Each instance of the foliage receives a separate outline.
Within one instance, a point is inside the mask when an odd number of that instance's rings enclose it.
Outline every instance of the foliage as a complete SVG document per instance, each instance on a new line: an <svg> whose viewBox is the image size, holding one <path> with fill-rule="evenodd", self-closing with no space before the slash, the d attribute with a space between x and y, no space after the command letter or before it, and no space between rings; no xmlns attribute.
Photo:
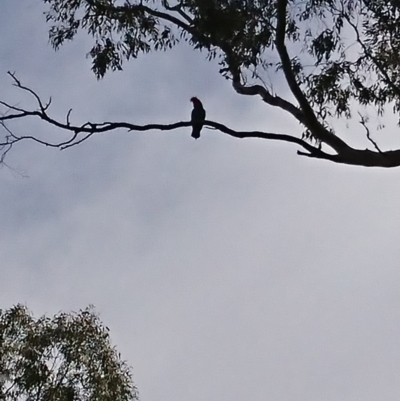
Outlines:
<svg viewBox="0 0 400 401"><path fill-rule="evenodd" d="M110 344L108 329L103 326L92 309L88 308L76 314L60 313L51 318L46 317L34 318L24 306L18 305L8 310L0 310L0 400L5 401L128 401L137 400L137 391L132 383L130 370L117 352Z"/></svg>
<svg viewBox="0 0 400 401"><path fill-rule="evenodd" d="M372 137L366 113L372 109L380 116L390 110L398 116L400 108L400 7L397 1L370 0L100 0L43 0L47 5L46 20L50 25L49 34L51 43L56 50L83 30L95 40L88 54L93 60L92 69L99 79L109 70L121 70L125 61L151 51L168 50L182 41L188 42L194 49L205 52L207 59L218 61L220 73L231 82L237 94L259 96L268 106L281 108L301 124L303 130L295 136L269 133L237 132L224 126L222 132L241 137L249 136L295 142L307 150L302 155L355 165L391 167L400 165L400 149L383 151ZM335 118L347 119L360 115L360 125L365 131L370 149L353 149L334 129ZM86 123L81 127L66 126L48 116L45 109L39 108L38 117L62 129L88 134L83 141L93 134L122 126ZM7 119L26 117L33 112L10 108L19 113ZM140 126L126 123L123 127L133 130L144 130L153 125ZM222 124L206 122L204 126L218 127ZM283 78L287 85L274 85L275 80L281 82ZM70 141L74 144L82 142L75 136ZM157 125L157 129L171 129L166 126ZM65 143L50 146L64 147ZM5 148L11 143L6 141Z"/></svg>
<svg viewBox="0 0 400 401"><path fill-rule="evenodd" d="M263 67L275 70L280 69L283 62L276 47L279 4L285 2L273 0L183 0L172 6L165 0L160 3L153 0L127 1L120 5L114 0L43 0L51 6L46 18L52 25L50 29L50 41L56 49L67 40L72 40L80 29L84 29L95 38L95 43L89 53L93 60L93 69L98 77L102 77L108 69L121 69L123 60L154 50L166 50L179 42L179 38L190 42L194 48L207 51L210 58L218 56L222 65L221 72L231 75L249 68ZM380 111L387 102L394 101L397 111L400 107L400 23L400 12L396 2L364 0L293 0L288 2L286 14L286 42L297 50L291 58L291 71L321 118L332 112L339 116L350 116L350 103L353 99L364 105L376 105Z"/></svg>

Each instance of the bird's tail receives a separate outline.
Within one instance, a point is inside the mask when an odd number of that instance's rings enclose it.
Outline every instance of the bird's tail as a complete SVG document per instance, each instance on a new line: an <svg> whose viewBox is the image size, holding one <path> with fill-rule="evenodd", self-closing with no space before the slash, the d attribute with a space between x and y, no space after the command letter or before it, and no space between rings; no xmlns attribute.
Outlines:
<svg viewBox="0 0 400 401"><path fill-rule="evenodd" d="M191 136L195 139L199 139L200 137L200 135L201 127L193 127Z"/></svg>

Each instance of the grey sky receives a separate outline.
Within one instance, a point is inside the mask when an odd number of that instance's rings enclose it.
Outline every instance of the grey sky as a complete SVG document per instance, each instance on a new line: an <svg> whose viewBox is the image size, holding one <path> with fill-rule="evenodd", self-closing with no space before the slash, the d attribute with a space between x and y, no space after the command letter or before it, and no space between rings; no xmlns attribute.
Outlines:
<svg viewBox="0 0 400 401"><path fill-rule="evenodd" d="M95 137L80 146L63 152L28 143L15 148L7 161L27 179L5 168L0 171L0 258L0 308L6 308L18 302L26 303L36 314L75 310L93 303L110 330L115 344L134 369L134 377L142 401L229 401L234 400L325 401L397 401L400 393L400 331L399 170L374 170L340 166L299 157L294 146L257 140L237 140L207 129L199 141L193 141L187 128L175 132L111 133ZM112 120L136 122L174 122L190 118L190 97L196 95L204 102L209 118L237 128L289 132L299 128L284 115L264 106L258 99L237 96L206 58L184 46L167 53L151 55L125 65L123 73L111 73L98 83L90 70L90 60L85 58L91 41L83 36L55 53L48 44L41 0L4 1L0 18L0 97L29 104L27 98L13 88L5 72L12 69L24 83L46 97L53 96L52 112L61 119L71 106L75 122ZM37 132L55 137L62 134L33 120L13 126L16 132Z"/></svg>

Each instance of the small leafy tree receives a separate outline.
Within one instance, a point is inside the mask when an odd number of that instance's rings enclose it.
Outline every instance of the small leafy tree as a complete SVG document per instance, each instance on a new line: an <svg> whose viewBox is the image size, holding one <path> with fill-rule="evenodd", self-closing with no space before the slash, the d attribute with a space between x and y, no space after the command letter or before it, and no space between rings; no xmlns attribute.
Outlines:
<svg viewBox="0 0 400 401"><path fill-rule="evenodd" d="M240 95L259 96L266 106L281 109L298 122L301 128L298 133L282 134L265 131L237 131L220 123L206 120L204 125L238 138L253 137L290 142L302 147L301 155L352 165L390 167L400 166L400 149L382 150L378 143L379 125L371 132L367 114L372 109L380 116L391 110L397 117L400 111L400 7L398 1L367 0L173 0L75 0L43 0L49 7L45 17L50 25L50 40L56 50L80 31L86 31L95 41L89 53L93 61L93 71L99 79L109 70L121 70L125 61L152 51L170 49L181 41L187 41L194 49L205 52L209 60L218 59L220 74L231 81L234 90ZM94 123L88 122L79 126L71 124L69 111L65 123L50 117L48 113L49 104L44 104L36 93L25 87L11 74L16 86L31 93L37 100L38 110L27 110L1 102L8 110L0 119L5 129L3 155L16 143L24 139L32 139L43 144L63 149L80 143L94 134L121 128L136 131L157 129L170 130L192 125L189 120L172 124ZM9 120L36 116L60 129L72 132L69 141L54 143L45 142L32 135L17 136L5 125ZM356 117L365 131L369 149L354 148L347 143L348 132L335 132L335 119L349 119ZM287 87L273 85L277 78L283 78Z"/></svg>
<svg viewBox="0 0 400 401"><path fill-rule="evenodd" d="M18 305L8 310L0 310L0 401L133 401L137 400L137 391L132 382L130 369L111 345L108 330L101 323L92 308L88 308L75 314L60 313L51 318L45 317L35 319L24 306Z"/></svg>

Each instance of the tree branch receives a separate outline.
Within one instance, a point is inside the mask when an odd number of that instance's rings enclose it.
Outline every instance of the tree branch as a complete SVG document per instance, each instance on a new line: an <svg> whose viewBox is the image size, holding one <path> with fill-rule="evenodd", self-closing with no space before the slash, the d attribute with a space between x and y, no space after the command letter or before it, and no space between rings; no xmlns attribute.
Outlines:
<svg viewBox="0 0 400 401"><path fill-rule="evenodd" d="M162 4L166 10L171 11L175 11L179 13L185 20L191 24L193 23L193 19L185 13L182 9L182 2L180 2L173 6L170 6L168 0L162 0Z"/></svg>
<svg viewBox="0 0 400 401"><path fill-rule="evenodd" d="M392 81L384 67L377 57L376 58L367 46L362 39L359 31L357 26L352 22L349 16L345 13L343 13L345 18L348 23L353 29L356 36L357 43L359 44L363 51L365 56L369 58L375 66L378 71L381 75L381 77L386 84L390 87L397 96L400 96L400 88Z"/></svg>
<svg viewBox="0 0 400 401"><path fill-rule="evenodd" d="M97 123L87 122L81 125L73 125L70 120L71 108L67 113L65 123L52 117L48 113L50 102L46 104L42 101L37 93L31 89L26 87L17 79L13 73L9 73L15 86L34 97L38 106L38 110L27 110L21 107L14 106L4 101L0 101L0 105L7 108L7 112L0 116L0 124L6 132L4 139L0 144L0 163L4 163L4 157L15 144L24 140L31 140L42 145L63 150L77 145L87 140L93 135L108 132L119 129L142 132L151 130L170 131L180 128L192 126L200 121L183 121L167 124L149 124L141 125L124 122L105 122ZM333 162L351 165L375 167L395 167L400 166L400 150L382 152L377 147L377 151L353 149L349 147L346 151L335 154L326 153L320 147L314 146L305 140L292 135L260 131L237 131L221 123L209 120L201 121L204 127L214 129L236 138L255 138L293 143L301 147L304 151L298 151L298 154L307 157L328 160ZM71 134L69 139L57 142L49 142L32 135L25 135L19 136L13 133L6 124L14 120L22 119L27 117L40 119L51 125ZM248 90L264 92L257 87ZM273 98L267 91L266 93Z"/></svg>
<svg viewBox="0 0 400 401"><path fill-rule="evenodd" d="M254 85L248 86L241 84L240 73L236 71L233 75L232 84L233 87L238 94L254 96L254 95L258 95L262 98L264 102L272 106L278 107L288 112L294 116L298 121L304 125L306 125L304 114L299 108L295 106L291 103L278 96L272 94L264 87L260 85Z"/></svg>
<svg viewBox="0 0 400 401"><path fill-rule="evenodd" d="M282 65L283 72L289 87L299 104L304 114L304 122L307 128L310 130L314 137L320 140L332 148L337 152L344 152L352 150L347 144L331 132L326 129L318 120L311 106L296 80L296 77L291 65L291 61L285 44L286 30L286 18L287 0L278 0L277 9L277 16L276 39L275 43Z"/></svg>
<svg viewBox="0 0 400 401"><path fill-rule="evenodd" d="M109 17L113 19L112 14L122 14L129 15L129 13L140 11L148 14L154 17L167 21L171 23L194 36L198 35L191 25L172 15L161 11L156 10L142 4L132 4L128 3L125 5L120 6L100 4L92 0L85 0L92 6L109 13ZM174 7L168 8L170 7L163 6L168 10L178 11L179 7L175 9Z"/></svg>
<svg viewBox="0 0 400 401"><path fill-rule="evenodd" d="M26 110L26 111L19 113L0 116L0 122L4 126L6 121L28 117L37 117L65 131L73 132L72 136L69 140L55 143L51 143L30 135L18 136L11 134L13 139L4 143L0 143L0 146L11 144L25 139L29 139L37 142L43 145L63 149L73 146L83 142L94 134L98 134L120 129L126 129L129 131L137 131L141 132L154 130L169 131L184 127L191 127L199 121L184 121L168 124L149 124L141 125L124 122L109 122L95 123L87 122L80 126L60 122L52 118L45 112L39 110L33 111ZM223 124L209 120L202 121L204 127L210 127L236 138L256 138L283 141L297 144L311 153L316 153L325 154L302 139L286 134L282 134L259 131L236 131ZM88 134L79 139L78 138L79 133ZM7 128L10 133L11 131Z"/></svg>
<svg viewBox="0 0 400 401"><path fill-rule="evenodd" d="M4 141L0 143L1 149L7 149L3 153L3 158L13 145L23 140L31 140L45 146L64 149L77 145L85 141L95 134L103 133L119 129L126 129L129 131L147 131L154 130L169 131L184 127L189 127L198 122L194 121L183 121L170 124L149 124L141 125L124 122L107 122L97 123L87 122L81 125L72 125L70 119L71 109L67 112L66 122L59 121L55 119L48 114L49 102L45 105L42 101L37 93L31 89L26 87L16 78L15 73L8 73L13 80L14 86L32 95L38 104L38 110L27 110L23 108L15 106L0 100L0 104L7 108L8 113L0 115L0 124L6 130L7 134ZM29 117L38 118L66 132L71 132L72 136L68 140L59 142L49 142L32 135L17 136L7 127L6 123L18 119ZM316 147L310 144L304 140L291 135L259 131L236 131L223 124L209 120L201 121L205 127L210 127L236 138L256 138L283 141L297 144L311 154L318 154L320 158L324 158L325 153Z"/></svg>
<svg viewBox="0 0 400 401"><path fill-rule="evenodd" d="M363 116L359 111L358 113L360 117L360 123L364 128L366 130L366 134L367 138L378 152L381 153L383 153L376 142L371 138L370 131L369 127L367 126L368 120L368 118Z"/></svg>

